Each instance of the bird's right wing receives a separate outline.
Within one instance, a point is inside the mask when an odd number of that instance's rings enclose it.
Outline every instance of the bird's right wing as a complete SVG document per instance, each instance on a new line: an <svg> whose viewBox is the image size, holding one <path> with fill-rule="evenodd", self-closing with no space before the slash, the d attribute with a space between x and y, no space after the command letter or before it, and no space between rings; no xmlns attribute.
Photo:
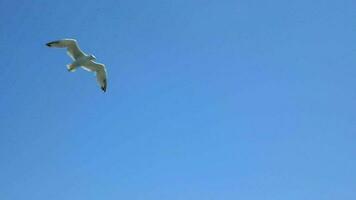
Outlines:
<svg viewBox="0 0 356 200"><path fill-rule="evenodd" d="M53 41L46 44L47 46L52 47L63 48L67 48L67 52L70 57L74 60L75 60L83 56L85 56L87 55L83 52L81 50L78 45L77 41L73 39L63 39L61 40Z"/></svg>
<svg viewBox="0 0 356 200"><path fill-rule="evenodd" d="M82 67L87 70L96 72L97 81L99 84L102 90L105 92L107 87L107 76L106 69L104 64L97 63L93 61L89 61L91 62L85 63Z"/></svg>

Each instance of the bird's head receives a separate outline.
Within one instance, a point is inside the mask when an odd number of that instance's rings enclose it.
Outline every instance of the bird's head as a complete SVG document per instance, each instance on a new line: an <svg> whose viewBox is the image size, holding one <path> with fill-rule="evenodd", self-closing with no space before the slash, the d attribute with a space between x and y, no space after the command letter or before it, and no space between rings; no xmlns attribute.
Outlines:
<svg viewBox="0 0 356 200"><path fill-rule="evenodd" d="M93 55L91 55L89 56L90 60L96 60L96 57Z"/></svg>

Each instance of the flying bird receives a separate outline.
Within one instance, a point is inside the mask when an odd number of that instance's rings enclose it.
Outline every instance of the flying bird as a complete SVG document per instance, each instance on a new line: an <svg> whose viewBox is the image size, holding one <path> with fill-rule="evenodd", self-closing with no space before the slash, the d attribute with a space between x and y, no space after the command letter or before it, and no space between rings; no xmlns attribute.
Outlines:
<svg viewBox="0 0 356 200"><path fill-rule="evenodd" d="M104 92L106 92L107 84L107 78L105 65L100 63L95 62L96 58L94 55L88 55L83 52L79 47L77 41L74 39L63 39L61 40L53 41L46 44L48 47L63 48L67 48L67 52L69 56L73 59L72 63L67 65L67 67L68 71L73 72L79 67L81 67L86 70L91 72L95 72L96 73L97 81Z"/></svg>

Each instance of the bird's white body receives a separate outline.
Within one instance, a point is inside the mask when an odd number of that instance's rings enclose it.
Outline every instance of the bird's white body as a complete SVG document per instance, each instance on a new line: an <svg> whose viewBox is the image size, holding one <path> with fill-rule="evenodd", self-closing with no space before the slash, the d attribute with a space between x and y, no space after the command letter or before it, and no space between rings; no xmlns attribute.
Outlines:
<svg viewBox="0 0 356 200"><path fill-rule="evenodd" d="M92 55L88 55L82 52L79 47L75 39L63 39L61 40L55 41L47 43L46 45L50 47L65 48L67 48L67 52L69 56L73 59L72 63L67 65L68 71L73 72L77 69L75 68L81 67L87 71L96 72L97 80L103 91L105 92L107 87L107 78L105 65L98 63L95 62L96 58Z"/></svg>
<svg viewBox="0 0 356 200"><path fill-rule="evenodd" d="M67 65L68 70L71 71L75 71L77 67L88 65L90 65L90 62L93 60L91 56L87 56L85 55L81 57L78 57L80 58L74 60L74 62L71 62L73 63Z"/></svg>

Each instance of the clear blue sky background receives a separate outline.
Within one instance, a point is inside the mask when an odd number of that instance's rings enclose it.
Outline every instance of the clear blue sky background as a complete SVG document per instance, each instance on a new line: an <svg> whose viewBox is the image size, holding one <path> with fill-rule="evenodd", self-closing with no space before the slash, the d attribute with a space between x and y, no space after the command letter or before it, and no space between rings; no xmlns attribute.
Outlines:
<svg viewBox="0 0 356 200"><path fill-rule="evenodd" d="M0 200L118 200L155 200L160 199L181 200L198 199L221 200L301 200L325 200L356 199L356 103L356 1L352 0L270 0L179 0L81 1L0 0L0 55L1 61L0 92ZM74 73L67 72L65 65L71 62L64 49L50 49L45 46L46 42L67 37L76 38L84 51L95 55L99 62L107 64L109 85L107 93L103 93L97 85L94 75L81 70Z"/></svg>

